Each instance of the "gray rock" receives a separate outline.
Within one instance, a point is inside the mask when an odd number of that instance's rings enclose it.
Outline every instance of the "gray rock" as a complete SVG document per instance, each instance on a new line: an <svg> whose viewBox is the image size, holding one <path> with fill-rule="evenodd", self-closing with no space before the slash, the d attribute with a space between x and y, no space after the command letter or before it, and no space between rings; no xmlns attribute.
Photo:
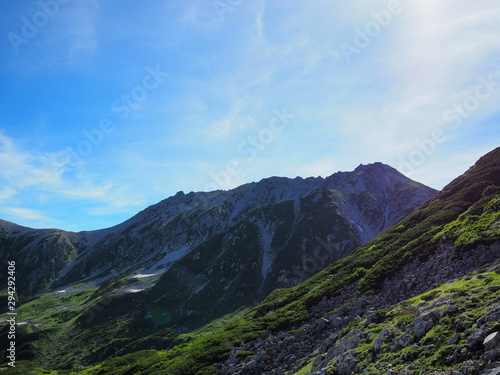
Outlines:
<svg viewBox="0 0 500 375"><path fill-rule="evenodd" d="M471 334L467 339L467 344L470 349L474 349L478 347L479 345L483 343L484 340L487 335L487 331L488 327L484 325L483 326Z"/></svg>
<svg viewBox="0 0 500 375"><path fill-rule="evenodd" d="M403 334L403 335L396 340L394 344L399 348L404 348L410 345L412 340L410 335L406 333Z"/></svg>
<svg viewBox="0 0 500 375"><path fill-rule="evenodd" d="M429 321L434 323L438 321L439 319L439 315L440 315L438 310L432 310L434 311L427 312L423 314L420 316L420 320Z"/></svg>
<svg viewBox="0 0 500 375"><path fill-rule="evenodd" d="M457 314L459 312L459 308L455 305L449 305L444 311L443 309L442 316L448 316Z"/></svg>
<svg viewBox="0 0 500 375"><path fill-rule="evenodd" d="M413 331L416 337L419 338L423 337L433 326L433 324L428 321L426 321L425 320L417 323L414 328Z"/></svg>
<svg viewBox="0 0 500 375"><path fill-rule="evenodd" d="M385 338L392 334L392 330L388 329L384 329L384 330L380 332L379 337L374 341L373 348L375 351L379 351L384 342Z"/></svg>
<svg viewBox="0 0 500 375"><path fill-rule="evenodd" d="M484 339L483 344L486 348L487 349L492 349L496 347L500 341L500 333L498 332L493 332Z"/></svg>
<svg viewBox="0 0 500 375"><path fill-rule="evenodd" d="M497 345L497 348L492 350L488 350L484 355L484 358L486 362L491 363L498 361L500 358L500 347L499 349Z"/></svg>
<svg viewBox="0 0 500 375"><path fill-rule="evenodd" d="M375 339L373 344L373 348L375 351L379 351L382 345L383 345L383 341L380 337L376 339Z"/></svg>
<svg viewBox="0 0 500 375"><path fill-rule="evenodd" d="M339 375L351 375L355 370L358 363L358 360L354 357L355 353L351 352L349 352L339 356L337 365L335 367L335 372Z"/></svg>
<svg viewBox="0 0 500 375"><path fill-rule="evenodd" d="M331 324L333 328L339 328L343 325L343 321L340 317L336 316L331 316L330 318Z"/></svg>
<svg viewBox="0 0 500 375"><path fill-rule="evenodd" d="M459 341L460 337L458 334L453 337L447 340L447 345L453 345L457 343Z"/></svg>
<svg viewBox="0 0 500 375"><path fill-rule="evenodd" d="M246 364L243 368L243 371L246 373L251 373L253 370L254 372L257 367L257 362L254 360L252 360Z"/></svg>
<svg viewBox="0 0 500 375"><path fill-rule="evenodd" d="M483 375L500 375L500 366L497 366L497 367L490 369L486 371L485 371Z"/></svg>

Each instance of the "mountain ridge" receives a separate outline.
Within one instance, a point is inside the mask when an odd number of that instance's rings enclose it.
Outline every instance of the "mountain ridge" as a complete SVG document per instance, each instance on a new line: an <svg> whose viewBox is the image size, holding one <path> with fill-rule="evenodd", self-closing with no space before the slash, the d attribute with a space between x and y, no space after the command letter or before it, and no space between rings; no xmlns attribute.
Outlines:
<svg viewBox="0 0 500 375"><path fill-rule="evenodd" d="M227 375L276 374L343 375L358 374L431 375L490 375L500 370L500 324L500 185L500 147L483 157L463 175L454 180L439 194L397 225L297 286L273 291L261 304L242 316L240 320L194 341L188 346L179 346L162 354L155 351L144 351L109 360L83 373L100 375L99 368L121 374L126 365L133 366L137 374L148 374L155 367L160 375L210 374Z"/></svg>
<svg viewBox="0 0 500 375"><path fill-rule="evenodd" d="M205 252L199 248L178 262L174 272L166 272L158 282L143 293L114 295L108 293L119 289L121 281L101 286L94 291L74 291L66 297L57 292L27 304L26 311L36 311L38 306L49 303L57 309L66 298L86 301L73 312L66 312L78 323L59 332L56 340L50 332L37 341L35 352L42 350L45 356L44 368L74 368L69 373L91 375L115 374L222 375L236 374L247 375L328 375L375 374L386 373L397 375L485 375L500 367L500 345L489 336L500 333L500 276L500 147L483 157L463 175L454 180L439 193L391 228L296 286L275 289L259 305L234 312L232 317L222 319L220 328L205 328L198 334L176 334L172 329L172 298L185 298L192 283L197 285L196 294L207 288L194 266L209 268ZM301 220L299 213L310 215L318 210L320 219L305 234L316 236L327 218L337 218L359 239L359 230L346 222L340 208L344 194L326 188L297 200L256 207L242 227L258 231L278 213L289 220L290 228ZM183 291L162 301L168 294L161 288L188 276L187 269L196 277L179 285ZM274 239L242 236L242 244L273 243ZM156 324L150 332L139 306L143 306ZM201 300L205 311L217 303L217 290L212 290L210 302ZM342 179L347 191L362 182ZM62 315L38 318L49 323ZM103 331L114 340L100 342ZM217 235L209 241L219 243L224 236ZM305 244L309 251L316 246L315 241ZM307 274L307 268L298 268L297 274ZM204 210L189 214L202 218ZM82 360L75 350L87 352ZM233 295L237 290L227 289L225 295ZM75 369L75 364L85 365L86 369ZM22 362L32 369L36 363ZM278 236L275 244L287 238ZM206 244L206 249L220 248ZM223 209L214 205L211 210ZM326 249L333 244L325 242ZM366 195L358 194L358 200Z"/></svg>
<svg viewBox="0 0 500 375"><path fill-rule="evenodd" d="M272 178L245 185L232 190L203 193L179 193L144 210L120 225L103 231L74 233L57 230L23 230L15 234L16 227L0 230L0 245L5 251L2 256L16 261L18 272L25 276L18 282L18 291L21 301L33 300L35 304L59 300L89 298L81 307L63 313L74 318L65 324L75 336L68 334L63 342L76 363L88 364L99 361L118 351L140 349L149 342L170 345L183 334L241 308L247 308L261 302L275 287L289 287L306 279L403 218L437 192L407 178L392 168L381 164L358 167L354 172L341 172L325 178ZM80 340L96 343L92 352L79 350ZM46 360L52 366L61 359L51 353ZM31 345L40 346L49 338L37 338ZM158 332L162 332L171 341L160 339ZM54 337L47 328L42 330L49 337ZM57 308L68 308L63 304Z"/></svg>
<svg viewBox="0 0 500 375"><path fill-rule="evenodd" d="M199 215L212 216L210 221L206 219L200 230L206 232L201 236L208 237L241 219L245 212L253 207L266 206L300 198L320 189L338 190L344 195L355 193L356 187L348 186L357 180L362 186L356 188L363 190L367 188L359 181L364 181L362 175L374 173L373 169L383 169L381 173L392 179L402 179L415 191L421 195L413 197L405 212L397 213L399 207L383 215L383 223L377 228L355 224L355 227L363 243L388 227L387 221L395 221L403 218L410 211L433 195L435 191L406 178L394 169L379 162L365 166L359 166L354 172L338 172L324 179L320 177L300 178L291 179L280 177L271 177L255 183L249 183L228 191L179 193L147 208L122 223L112 227L94 231L69 232L58 229L33 229L0 220L0 230L4 237L17 232L29 237L42 237L58 243L58 251L66 265L60 267L59 273L71 266L73 259L88 256L89 251L99 243L104 244L110 237L133 231L137 233L147 231L149 226L160 226L178 220L188 219L195 223L200 221ZM358 208L354 210L341 198L339 204L344 213L349 212L351 221L362 222ZM172 252L180 251L183 246L172 247ZM386 194L389 188L381 189L381 195ZM50 248L46 242L37 247ZM372 184L370 188L375 189L377 184ZM216 207L218 212L209 213ZM366 200L370 197L361 197ZM4 244L4 249L9 246Z"/></svg>

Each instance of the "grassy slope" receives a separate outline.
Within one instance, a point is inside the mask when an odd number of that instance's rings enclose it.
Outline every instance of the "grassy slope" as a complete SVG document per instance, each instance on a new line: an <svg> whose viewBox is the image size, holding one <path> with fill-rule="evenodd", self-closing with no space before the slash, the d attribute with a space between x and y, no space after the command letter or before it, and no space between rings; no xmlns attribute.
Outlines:
<svg viewBox="0 0 500 375"><path fill-rule="evenodd" d="M230 324L214 333L210 333L189 343L183 344L167 351L143 351L108 360L97 366L84 370L83 374L146 374L150 373L175 375L198 374L215 374L215 368L211 365L226 358L232 346L255 339L266 330L274 331L298 326L308 317L308 309L316 304L325 296L334 296L353 282L358 282L361 293L372 293L378 289L385 278L416 257L427 258L435 252L440 241L451 241L463 252L472 251L480 244L488 244L500 240L499 217L500 183L500 149L496 149L481 159L464 175L454 181L435 197L399 224L357 250L349 256L337 262L305 282L293 288L276 290L260 305L244 315L239 321Z"/></svg>
<svg viewBox="0 0 500 375"><path fill-rule="evenodd" d="M339 336L345 336L352 330L357 330L362 338L361 342L354 350L359 361L358 365L374 374L386 373L389 368L395 371L404 370L420 374L423 367L431 369L457 367L458 359L449 361L455 351L467 347L466 327L473 331L479 318L485 315L492 306L491 301L500 299L500 289L492 291L491 287L500 286L500 272L497 265L497 271L483 269L452 283L444 284L435 289L400 303L392 308L376 311L379 318L376 323L365 324L365 319L358 320L350 324ZM177 356L182 359L195 358L194 351L206 349L205 344L215 341L204 338L197 341L193 344L181 346L171 351L143 351L110 360L93 368L76 372L65 371L51 372L35 368L32 363L27 362L19 364L17 369L8 373L31 374L135 374L139 373L174 374L183 371L187 374L193 373L188 364L183 365L180 360L171 360ZM458 310L452 314L444 313L440 321L421 338L413 341L419 345L409 345L405 348L398 348L394 343L405 334L405 327L409 326L420 316L431 311L441 313L450 305L457 306ZM373 350L374 343L382 331L390 331L379 350ZM295 375L307 374L311 369L312 363L308 362ZM199 374L212 374L214 369L206 366ZM198 359L205 360L207 354L200 353ZM493 323L495 331L500 329L500 323ZM208 333L211 337L218 334ZM448 342L453 337L453 343ZM250 356L254 353L245 353ZM185 354L190 351L194 353Z"/></svg>
<svg viewBox="0 0 500 375"><path fill-rule="evenodd" d="M249 254L259 254L255 251L248 251L248 247L257 246L258 239L257 230L254 225L247 224L233 233L235 238L241 238L233 246L232 251L226 251L217 259L218 267L215 271L219 278L197 295L197 299L187 300L181 297L190 293L180 291L180 286L186 286L194 280L179 281L187 276L183 269L188 269L196 274L202 274L204 268L212 267L213 248L220 247L221 236L215 236L192 252L202 258L191 255L177 263L180 267L174 267L162 276L162 282L142 293L132 293L116 295L116 291L136 282L131 279L112 279L100 287L78 292L66 291L64 297L58 293L42 295L22 303L18 311L22 320L30 320L30 325L18 329L17 341L27 345L19 345L18 356L23 359L36 360L39 365L48 368L73 368L100 362L114 355L121 355L146 349L165 349L193 339L196 335L178 335L171 328L176 322L175 309L196 310L200 313L182 320L183 325L195 321L194 329L200 328L199 323L210 322L249 303L242 303L254 294L253 299L258 298L256 285L261 284L262 280L256 279L253 264L257 259L250 260ZM299 260L297 244L302 243L301 238L314 238L313 233L320 234L337 225L338 240L352 240L347 223L343 221L339 224L335 206L327 206L329 191L325 190L321 196L326 205L312 203L317 194L303 198L301 204L308 213L315 209L314 220L303 220L295 235L295 240L286 238L293 223L293 203L289 201L276 205L259 207L255 216L263 219L272 217L276 223L279 217L287 217L291 222L280 225L281 241L274 245L289 255L282 259L291 262ZM228 284L223 278L242 281L235 283L240 290L238 298L230 289L219 297L221 302L213 303L213 297ZM230 263L246 265L244 269L231 269ZM0 343L4 347L5 327L0 332ZM279 268L290 269L292 264L280 265ZM151 319L143 319L147 314ZM246 289L240 292L245 283Z"/></svg>
<svg viewBox="0 0 500 375"><path fill-rule="evenodd" d="M477 272L452 283L444 284L435 289L406 301L401 302L393 308L376 311L380 318L377 323L365 324L366 319L361 319L350 324L340 336L345 337L351 330L357 330L362 338L361 342L354 350L353 356L357 357L359 367L366 370L368 374L385 374L389 368L394 371L404 371L416 374L421 374L424 368L432 369L457 368L461 360L455 353L467 347L467 329L473 332L476 328L477 320L485 315L493 306L491 302L500 299L500 290L492 291L494 286L500 286L500 271L488 272ZM405 332L420 315L430 312L443 315L439 322L433 327L421 338L415 338ZM385 337L380 349L374 351L374 343L382 331L390 332ZM403 338L406 333L411 341L409 345L403 348L397 346L398 339ZM450 304L459 308L451 314L445 311ZM500 322L492 323L492 330L500 330ZM304 369L310 369L311 364L307 364ZM301 374L306 372L299 371L295 375ZM334 364L335 360L330 363Z"/></svg>

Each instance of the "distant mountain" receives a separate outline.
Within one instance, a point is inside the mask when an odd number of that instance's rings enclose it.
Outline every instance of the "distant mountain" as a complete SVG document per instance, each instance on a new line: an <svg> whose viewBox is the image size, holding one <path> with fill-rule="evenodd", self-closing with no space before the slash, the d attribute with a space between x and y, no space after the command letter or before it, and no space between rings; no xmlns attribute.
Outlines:
<svg viewBox="0 0 500 375"><path fill-rule="evenodd" d="M464 174L445 187L442 191L405 219L382 234L299 285L286 289L276 289L260 305L241 313L236 321L230 321L222 328L209 332L187 345L180 345L162 354L156 351L142 351L108 360L88 369L88 374L98 374L99 369L112 369L118 374L133 366L135 374L149 374L151 368L160 369L159 374L179 375L204 374L230 375L234 374L251 375L297 374L312 375L390 374L397 375L497 375L500 368L500 147L483 157Z"/></svg>
<svg viewBox="0 0 500 375"><path fill-rule="evenodd" d="M18 294L23 299L35 297L47 292L56 297L93 294L81 316L70 324L75 324L73 332L81 332L80 339L96 341L94 351L79 359L85 362L100 360L125 347L129 350L148 344L132 343L157 331L159 326L173 328L177 334L191 330L218 317L244 307L255 305L276 288L293 286L313 275L398 222L436 194L435 190L411 180L387 165L377 163L368 165L361 165L352 172L340 172L326 178L291 179L274 177L226 191L185 194L181 192L141 212L129 220L115 227L99 231L74 233L60 230L33 230L0 220L0 261L15 260L20 277L17 283ZM101 334L111 325L117 324L127 328L110 343L109 335ZM66 350L76 343L69 338ZM76 317L83 311L75 309Z"/></svg>
<svg viewBox="0 0 500 375"><path fill-rule="evenodd" d="M292 179L273 177L228 191L201 193L178 194L144 210L129 220L115 227L99 231L74 233L60 230L34 230L0 220L0 257L2 261L15 260L24 276L18 286L20 296L31 296L42 291L89 280L102 282L114 277L142 272L159 276L183 258L198 276L193 288L200 290L207 280L195 263L206 265L217 259L218 266L241 275L240 267L245 263L252 277L245 276L251 283L253 298L266 295L281 281L283 285L291 285L318 271L332 261L348 253L402 219L435 194L434 190L411 180L386 165L378 163L359 167L353 172L339 172L327 178ZM208 257L199 262L187 259L203 256L207 252ZM313 252L318 246L324 254L314 256ZM227 268L223 257L230 259L233 266Z"/></svg>
<svg viewBox="0 0 500 375"><path fill-rule="evenodd" d="M0 261L15 260L24 276L18 287L20 296L31 296L41 291L89 280L102 282L114 277L139 273L161 275L182 259L186 261L192 257L209 256L198 263L205 266L217 257L219 266L223 266L225 257L238 264L231 268L241 275L240 265L247 264L252 277L245 277L258 292L254 297L267 295L280 280L287 285L295 284L367 241L402 219L435 194L434 190L411 180L386 165L378 163L359 167L353 172L339 172L327 178L292 179L275 177L242 186L233 190L201 193L178 194L146 209L129 220L115 227L100 231L75 233L58 230L34 230L0 220ZM193 287L199 288L207 282L202 272L196 269L197 281ZM317 247L328 253L315 256L313 252Z"/></svg>

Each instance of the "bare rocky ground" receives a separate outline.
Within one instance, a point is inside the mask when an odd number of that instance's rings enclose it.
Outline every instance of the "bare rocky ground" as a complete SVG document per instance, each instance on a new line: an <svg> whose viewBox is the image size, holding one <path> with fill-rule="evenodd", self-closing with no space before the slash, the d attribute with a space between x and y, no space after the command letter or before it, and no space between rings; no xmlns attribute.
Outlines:
<svg viewBox="0 0 500 375"><path fill-rule="evenodd" d="M377 374L416 375L415 363L419 359L414 357L421 344L421 339L444 319L456 318L456 335L448 339L447 343L453 350L446 359L450 364L450 369L430 372L431 368L419 368L421 374L444 375L500 375L500 333L495 333L500 321L500 296L490 301L485 314L473 324L461 319L468 313L452 303L450 296L438 299L416 312L414 320L403 324L395 329L387 328L379 332L366 332L366 327L378 321L377 311L390 308L403 301L431 290L441 284L451 282L467 275L481 267L490 264L489 271L500 269L500 243L485 247L480 247L461 255L450 244L442 244L437 254L424 262L416 259L405 266L391 278L387 279L379 292L371 295L356 295L357 285L353 284L339 295L324 299L310 311L310 319L294 331L266 332L258 339L233 349L228 361L218 364L218 375L271 375L294 374L308 362L312 362L312 368L308 375L324 375ZM403 359L413 365L404 370L381 369L376 370L360 367L358 350L369 350L375 360L385 356L390 360L392 354L407 350ZM379 334L368 348L362 349L363 342ZM349 325L364 320L360 328L349 329ZM458 345L460 336L461 331L466 344ZM491 292L498 292L498 286L490 286Z"/></svg>

